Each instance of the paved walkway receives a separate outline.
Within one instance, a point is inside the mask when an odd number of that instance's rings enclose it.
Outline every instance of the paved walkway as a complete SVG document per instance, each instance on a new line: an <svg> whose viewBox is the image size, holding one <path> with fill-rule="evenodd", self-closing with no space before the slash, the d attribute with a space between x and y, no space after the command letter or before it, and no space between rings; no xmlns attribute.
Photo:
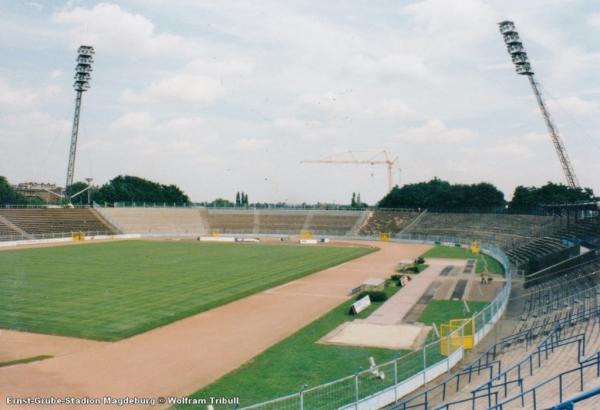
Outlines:
<svg viewBox="0 0 600 410"><path fill-rule="evenodd" d="M449 265L458 266L464 266L467 260L453 259L454 260L427 258L428 268L416 275L412 275L412 279L407 286L399 291L374 312L365 320L369 323L387 325L400 324L413 306L417 304L430 285L439 275L444 268Z"/></svg>
<svg viewBox="0 0 600 410"><path fill-rule="evenodd" d="M428 250L431 246L424 245L385 243L379 242L379 251L272 289L118 342L98 344L84 350L39 362L0 368L0 408L22 409L78 409L86 406L7 406L6 397L67 397L134 397L185 396L199 389L238 367L271 346L320 317L349 297L348 292L369 277L389 277L401 259L412 259ZM140 405L116 407L141 409L150 407ZM88 406L95 409L108 407ZM169 407L164 405L153 408Z"/></svg>

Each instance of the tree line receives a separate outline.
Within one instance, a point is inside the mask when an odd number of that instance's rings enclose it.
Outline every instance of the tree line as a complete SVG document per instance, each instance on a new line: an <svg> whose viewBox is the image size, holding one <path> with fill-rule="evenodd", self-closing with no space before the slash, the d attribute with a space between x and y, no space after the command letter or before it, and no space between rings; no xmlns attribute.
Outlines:
<svg viewBox="0 0 600 410"><path fill-rule="evenodd" d="M528 186L516 186L511 201L506 201L503 193L491 183L484 182L473 184L454 184L437 178L425 182L409 184L400 187L396 186L376 204L380 208L400 208L465 211L470 210L528 212L539 210L542 205L599 201L591 188L572 188L566 185L549 182L540 187ZM188 196L177 185L165 185L135 176L120 175L98 187L91 187L91 200L100 204L113 204L117 202L134 203L149 203L185 205L192 205ZM235 196L235 202L222 198L197 204L212 207L255 207L259 208L286 207L290 205L283 203L250 203L246 192L238 191ZM11 204L43 204L42 199L35 197L25 197L17 192L4 176L0 176L0 205ZM318 209L364 209L368 205L361 200L360 193L353 192L350 205L322 204L302 204L302 207ZM66 190L69 197L89 187L86 182L76 182ZM85 192L72 199L74 205L88 205L88 194Z"/></svg>
<svg viewBox="0 0 600 410"><path fill-rule="evenodd" d="M192 203L189 198L177 185L165 185L142 178L134 176L124 175L119 175L101 186L91 188L91 195L92 201L101 204L113 204L117 202L158 203L162 203L182 205L188 205ZM85 182L76 182L67 189L67 194L72 195L84 189L88 186ZM87 204L87 194L85 192L72 200L74 204Z"/></svg>
<svg viewBox="0 0 600 410"><path fill-rule="evenodd" d="M506 202L504 195L497 187L490 183L484 182L473 184L452 184L437 177L427 182L408 184L401 187L396 186L376 204L381 208L405 208L439 210L492 210L533 211L540 209L542 205L596 201L598 199L590 188L574 188L561 184L549 182L541 187L530 187L520 186L516 187L511 200Z"/></svg>

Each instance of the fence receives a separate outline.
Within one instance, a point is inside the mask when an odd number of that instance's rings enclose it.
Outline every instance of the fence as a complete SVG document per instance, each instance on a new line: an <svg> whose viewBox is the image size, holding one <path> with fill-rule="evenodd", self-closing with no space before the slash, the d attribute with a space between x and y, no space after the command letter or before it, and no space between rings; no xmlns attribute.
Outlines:
<svg viewBox="0 0 600 410"><path fill-rule="evenodd" d="M537 410L540 405L539 401L547 401L548 397L540 392L544 387L551 391L555 394L558 393L558 401L563 402L566 388L565 384L565 380L574 375L579 387L580 391L583 391L586 376L585 369L590 368L597 370L591 375L586 375L591 379L600 377L600 352L597 352L587 359L580 361L577 366L554 376L521 393L501 402L496 401L494 405L489 406L489 410L502 410L505 406L509 407L509 404L519 400L521 406ZM570 410L574 408L572 404L583 401L600 394L600 387L579 396L573 398L565 403L562 403L552 408L554 410Z"/></svg>
<svg viewBox="0 0 600 410"><path fill-rule="evenodd" d="M68 206L62 205L58 203L44 203L42 204L0 204L0 208L15 209L35 209L58 208L90 208L90 205L83 205L71 204Z"/></svg>
<svg viewBox="0 0 600 410"><path fill-rule="evenodd" d="M244 407L245 410L255 409L266 410L274 409L315 410L325 409L362 410L381 408L394 402L448 371L464 358L465 326L474 326L473 343L478 344L500 318L507 304L511 289L511 272L506 255L495 245L482 245L482 251L498 259L503 265L506 272L507 283L492 302L468 321L444 337L427 344L420 350L411 352L370 369L359 370L354 374L329 383L313 387L304 387L295 393L272 400ZM422 237L417 241L431 243L436 239Z"/></svg>
<svg viewBox="0 0 600 410"><path fill-rule="evenodd" d="M0 243L3 242L40 241L49 239L72 238L73 232L55 232L51 233L31 234L0 235ZM82 231L85 235L90 237L101 236L110 236L114 235L114 232L106 231Z"/></svg>

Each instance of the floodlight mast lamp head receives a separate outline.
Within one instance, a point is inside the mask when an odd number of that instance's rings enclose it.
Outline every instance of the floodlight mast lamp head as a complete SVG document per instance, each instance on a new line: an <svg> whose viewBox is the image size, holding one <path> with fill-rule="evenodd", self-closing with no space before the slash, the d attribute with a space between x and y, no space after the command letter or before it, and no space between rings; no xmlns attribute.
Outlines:
<svg viewBox="0 0 600 410"><path fill-rule="evenodd" d="M514 24L512 21L504 21L499 23L499 29L504 39L508 51L511 56L512 61L515 65L516 73L522 75L532 75L534 74L526 52L524 48Z"/></svg>
<svg viewBox="0 0 600 410"><path fill-rule="evenodd" d="M77 64L75 70L75 76L74 89L79 92L87 91L90 87L91 73L93 70L92 65L94 61L93 57L95 53L94 48L90 46L81 45L78 50Z"/></svg>

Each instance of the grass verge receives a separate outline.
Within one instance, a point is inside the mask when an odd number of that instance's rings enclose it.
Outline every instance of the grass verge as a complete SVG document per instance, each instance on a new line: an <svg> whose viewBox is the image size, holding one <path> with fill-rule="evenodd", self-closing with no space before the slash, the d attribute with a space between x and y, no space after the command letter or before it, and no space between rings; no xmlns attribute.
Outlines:
<svg viewBox="0 0 600 410"><path fill-rule="evenodd" d="M4 362L0 362L0 367L5 367L20 364L24 364L33 362L43 360L54 357L50 355L37 355L39 356L35 356L27 358L20 359L9 361Z"/></svg>

